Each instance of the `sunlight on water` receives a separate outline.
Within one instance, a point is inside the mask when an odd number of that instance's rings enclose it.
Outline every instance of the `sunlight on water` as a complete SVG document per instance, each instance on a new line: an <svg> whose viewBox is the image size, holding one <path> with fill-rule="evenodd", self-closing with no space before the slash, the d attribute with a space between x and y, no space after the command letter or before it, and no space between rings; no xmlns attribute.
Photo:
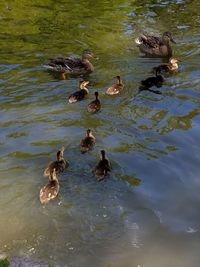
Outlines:
<svg viewBox="0 0 200 267"><path fill-rule="evenodd" d="M0 144L1 159L0 166L0 250L8 255L40 260L54 265L76 267L198 267L199 263L199 215L200 195L199 164L200 160L199 133L200 96L199 91L200 74L199 67L199 11L200 5L198 1L142 1L98 1L32 1L28 3L22 0L1 3L0 31L1 41L0 87L1 119ZM176 56L181 59L179 72L174 75L168 75L163 85L157 93L146 91L138 92L140 81L152 75L151 69L162 62L162 59L142 57L133 40L142 32L159 35L165 31L171 31L177 44L173 46ZM61 55L81 55L85 48L90 48L99 59L92 60L96 70L84 78L90 81L89 94L85 100L76 104L68 104L66 100L70 94L78 89L79 77L61 80L59 75L53 75L42 68L49 58ZM41 206L39 200L39 190L48 181L43 175L44 168L55 158L57 150L65 146L65 156L70 164L69 168L59 176L60 190L58 198L47 206ZM91 171L98 161L100 149L105 149L114 169L104 182L98 183ZM81 155L79 145L88 128L92 128L97 141L94 150L87 154ZM106 88L113 84L115 75L121 75L126 86L119 97L110 97L105 94ZM91 116L86 109L87 104L94 99L95 90L99 92L102 103L102 111Z"/></svg>

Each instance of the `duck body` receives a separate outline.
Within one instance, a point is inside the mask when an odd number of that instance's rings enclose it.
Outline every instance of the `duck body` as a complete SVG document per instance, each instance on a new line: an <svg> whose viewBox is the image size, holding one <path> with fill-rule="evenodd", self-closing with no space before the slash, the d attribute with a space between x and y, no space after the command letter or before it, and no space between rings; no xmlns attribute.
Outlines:
<svg viewBox="0 0 200 267"><path fill-rule="evenodd" d="M50 163L46 169L44 171L44 176L51 176L49 175L53 172L54 168L57 174L64 171L64 169L68 167L69 165L69 164L64 158L64 154L63 156L64 150L63 146L57 153L57 160Z"/></svg>
<svg viewBox="0 0 200 267"><path fill-rule="evenodd" d="M101 103L98 97L98 92L95 92L95 97L96 99L89 103L87 107L87 111L90 113L94 113L98 112L101 108Z"/></svg>
<svg viewBox="0 0 200 267"><path fill-rule="evenodd" d="M147 88L151 88L152 86L161 87L164 81L164 80L163 76L159 74L160 75L153 76L141 81L141 83L142 87Z"/></svg>
<svg viewBox="0 0 200 267"><path fill-rule="evenodd" d="M169 63L162 64L158 66L153 68L153 70L156 74L160 73L158 74L164 73L168 73L172 74L177 72L178 70L178 62L179 60L175 58L170 58Z"/></svg>
<svg viewBox="0 0 200 267"><path fill-rule="evenodd" d="M68 102L71 103L73 103L83 100L89 92L89 91L86 86L88 86L86 85L90 82L86 81L82 81L81 83L80 81L80 89L81 90L77 91L69 96Z"/></svg>
<svg viewBox="0 0 200 267"><path fill-rule="evenodd" d="M120 76L116 76L117 80L117 83L113 85L106 90L106 94L109 95L116 95L120 93L121 93L122 89L123 91L124 85L122 81Z"/></svg>
<svg viewBox="0 0 200 267"><path fill-rule="evenodd" d="M54 168L53 170L49 176L49 183L42 188L41 188L40 192L39 197L41 204L47 204L50 200L54 199L58 195L60 187L59 184L56 174L56 170Z"/></svg>
<svg viewBox="0 0 200 267"><path fill-rule="evenodd" d="M173 52L171 47L170 42L171 42L175 43L170 32L167 32L163 33L162 37L160 37L142 34L139 38L138 37L135 41L141 52L148 56L153 57L171 57Z"/></svg>
<svg viewBox="0 0 200 267"><path fill-rule="evenodd" d="M92 52L88 50L84 50L83 53L82 58L66 57L59 57L54 59L50 59L50 61L45 65L43 66L47 69L56 72L72 74L84 74L92 72L94 69L93 65L92 64L89 60L94 57L93 53Z"/></svg>
<svg viewBox="0 0 200 267"><path fill-rule="evenodd" d="M87 151L92 150L95 144L96 139L95 138L92 133L91 129L88 129L86 135L86 137L85 138L81 140L81 151L82 153L86 153Z"/></svg>
<svg viewBox="0 0 200 267"><path fill-rule="evenodd" d="M104 179L107 174L107 173L111 171L111 166L109 160L105 158L105 151L103 150L101 150L101 159L95 167L94 172L95 175L98 181L100 181Z"/></svg>

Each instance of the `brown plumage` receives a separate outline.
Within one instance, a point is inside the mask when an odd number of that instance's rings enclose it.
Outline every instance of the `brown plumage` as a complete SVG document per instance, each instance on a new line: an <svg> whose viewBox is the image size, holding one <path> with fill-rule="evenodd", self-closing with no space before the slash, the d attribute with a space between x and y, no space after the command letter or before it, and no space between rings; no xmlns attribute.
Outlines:
<svg viewBox="0 0 200 267"><path fill-rule="evenodd" d="M47 204L49 201L53 199L58 195L60 187L59 184L56 174L56 170L55 167L51 173L50 172L49 179L49 183L42 188L41 188L40 192L39 197L41 204Z"/></svg>
<svg viewBox="0 0 200 267"><path fill-rule="evenodd" d="M88 129L86 135L86 137L85 138L81 140L81 152L84 153L85 153L90 150L93 149L93 148L95 144L95 138L92 133L91 129Z"/></svg>
<svg viewBox="0 0 200 267"><path fill-rule="evenodd" d="M49 61L46 65L44 65L45 68L56 72L74 74L84 74L92 72L95 69L89 60L92 58L94 58L94 54L89 50L84 50L82 56L82 58L66 57L59 57L54 59L50 59L50 63Z"/></svg>
<svg viewBox="0 0 200 267"><path fill-rule="evenodd" d="M135 40L135 41L141 52L147 55L147 56L158 57L171 57L173 53L170 43L171 42L176 43L172 37L172 34L169 32L164 32L162 36L163 37L159 37L142 34L140 37Z"/></svg>
<svg viewBox="0 0 200 267"><path fill-rule="evenodd" d="M101 108L101 103L98 97L98 92L95 92L95 100L94 100L88 104L87 109L87 111L91 113L95 113L99 111Z"/></svg>
<svg viewBox="0 0 200 267"><path fill-rule="evenodd" d="M116 76L117 80L117 83L113 85L106 90L106 94L110 95L114 95L118 94L123 90L124 86L123 82L122 81L120 76Z"/></svg>
<svg viewBox="0 0 200 267"><path fill-rule="evenodd" d="M158 66L153 68L153 71L158 74L159 72L159 74L165 72L165 73L167 72L172 74L173 73L177 72L178 70L178 62L181 61L177 59L172 57L172 58L169 59L169 63L162 64Z"/></svg>
<svg viewBox="0 0 200 267"><path fill-rule="evenodd" d="M111 166L109 161L105 156L105 151L103 150L101 150L101 158L97 165L96 165L94 169L94 173L98 181L100 181L104 179L107 174L107 173L111 171Z"/></svg>
<svg viewBox="0 0 200 267"><path fill-rule="evenodd" d="M53 169L55 169L57 174L58 173L63 172L65 168L67 168L69 165L68 160L67 162L64 158L64 147L62 147L59 151L58 149L57 156L57 160L50 163L46 169L44 171L44 176L49 176L53 171Z"/></svg>
<svg viewBox="0 0 200 267"><path fill-rule="evenodd" d="M83 100L89 92L88 88L86 87L89 83L89 81L80 81L79 88L80 86L80 90L75 92L69 96L68 102L71 103L73 103Z"/></svg>

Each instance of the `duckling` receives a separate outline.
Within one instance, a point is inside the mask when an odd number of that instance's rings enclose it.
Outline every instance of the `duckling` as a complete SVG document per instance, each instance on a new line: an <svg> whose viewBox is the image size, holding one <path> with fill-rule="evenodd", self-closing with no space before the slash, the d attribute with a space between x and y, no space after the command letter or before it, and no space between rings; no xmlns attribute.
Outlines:
<svg viewBox="0 0 200 267"><path fill-rule="evenodd" d="M69 96L68 102L71 103L75 103L75 102L83 100L85 97L89 92L88 88L86 87L89 83L89 81L80 81L79 88L80 86L80 90L78 91L77 91Z"/></svg>
<svg viewBox="0 0 200 267"><path fill-rule="evenodd" d="M59 57L54 59L50 59L50 62L43 66L45 67L45 68L56 72L74 74L85 74L94 71L94 68L92 64L89 60L92 58L94 58L94 54L89 50L84 50L82 56L82 58L66 57Z"/></svg>
<svg viewBox="0 0 200 267"><path fill-rule="evenodd" d="M107 173L111 171L111 165L108 159L106 159L105 154L105 150L101 150L101 158L97 165L95 166L94 173L98 181L100 181L104 179L107 174Z"/></svg>
<svg viewBox="0 0 200 267"><path fill-rule="evenodd" d="M156 76L149 77L146 79L141 81L141 85L142 85L140 88L140 90L143 90L143 88L151 88L152 86L161 87L164 81L164 77L160 74L157 74L156 72Z"/></svg>
<svg viewBox="0 0 200 267"><path fill-rule="evenodd" d="M164 32L162 36L162 37L151 36L143 34L138 38L135 41L140 50L140 51L148 56L157 57L171 57L173 53L170 43L170 42L175 43L176 43L172 37L172 34L169 32Z"/></svg>
<svg viewBox="0 0 200 267"><path fill-rule="evenodd" d="M57 156L57 160L50 163L46 169L44 171L44 176L49 176L52 172L55 167L56 173L58 173L63 172L65 168L67 168L69 165L68 160L67 162L64 158L64 150L65 150L63 146L59 151L58 149Z"/></svg>
<svg viewBox="0 0 200 267"><path fill-rule="evenodd" d="M41 188L39 196L41 204L46 204L51 200L53 199L58 195L60 187L59 184L56 173L56 169L54 168L49 174L49 183L42 188Z"/></svg>
<svg viewBox="0 0 200 267"><path fill-rule="evenodd" d="M110 95L114 95L118 94L123 90L124 86L123 82L122 81L120 76L116 76L117 80L117 83L113 85L107 89L106 94Z"/></svg>
<svg viewBox="0 0 200 267"><path fill-rule="evenodd" d="M91 113L95 113L98 112L101 108L101 103L98 97L99 93L98 95L98 92L95 92L95 97L96 99L89 103L87 107L87 111Z"/></svg>
<svg viewBox="0 0 200 267"><path fill-rule="evenodd" d="M85 138L81 140L81 151L82 153L86 153L87 151L92 150L95 144L95 140L96 140L92 133L92 130L90 129L88 129L86 135L86 137Z"/></svg>
<svg viewBox="0 0 200 267"><path fill-rule="evenodd" d="M153 70L155 73L159 73L159 74L163 72L174 73L178 71L178 62L181 61L177 59L172 57L172 58L169 59L169 63L162 64L158 66L153 68Z"/></svg>

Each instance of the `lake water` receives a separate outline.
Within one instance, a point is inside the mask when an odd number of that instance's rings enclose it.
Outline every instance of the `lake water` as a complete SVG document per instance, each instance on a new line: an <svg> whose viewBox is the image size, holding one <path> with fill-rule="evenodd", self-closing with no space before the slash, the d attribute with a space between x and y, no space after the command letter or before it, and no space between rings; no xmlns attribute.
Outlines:
<svg viewBox="0 0 200 267"><path fill-rule="evenodd" d="M200 54L200 34L199 1L166 1L161 0L147 1L105 1L63 1L15 0L0 3L0 56L0 101L1 107L0 156L0 250L12 255L27 257L49 262L52 266L89 267L200 267L200 176L200 71L199 66ZM167 77L159 94L146 91L137 94L140 81L151 74L151 68L161 63L162 59L144 58L140 53L133 40L142 32L159 35L170 30L177 44L173 46L175 55L181 60L179 73ZM68 104L65 99L77 89L80 78L61 79L52 75L41 67L49 58L61 55L80 55L85 48L90 48L100 59L92 61L96 70L86 78L90 81L90 94L86 100L76 104ZM43 171L47 164L55 158L55 153L62 146L66 146L65 156L71 166L59 177L61 186L59 198L43 207L39 201L39 190L48 181L43 176ZM98 183L91 172L99 158L100 149L105 149L113 167L112 172L105 181ZM87 128L92 128L97 139L96 148L88 154L82 155L79 149L79 144ZM115 75L121 75L126 86L122 95L113 98L105 95L106 88L113 83ZM102 112L92 115L86 112L87 103L93 99L93 94L98 89L102 103Z"/></svg>

